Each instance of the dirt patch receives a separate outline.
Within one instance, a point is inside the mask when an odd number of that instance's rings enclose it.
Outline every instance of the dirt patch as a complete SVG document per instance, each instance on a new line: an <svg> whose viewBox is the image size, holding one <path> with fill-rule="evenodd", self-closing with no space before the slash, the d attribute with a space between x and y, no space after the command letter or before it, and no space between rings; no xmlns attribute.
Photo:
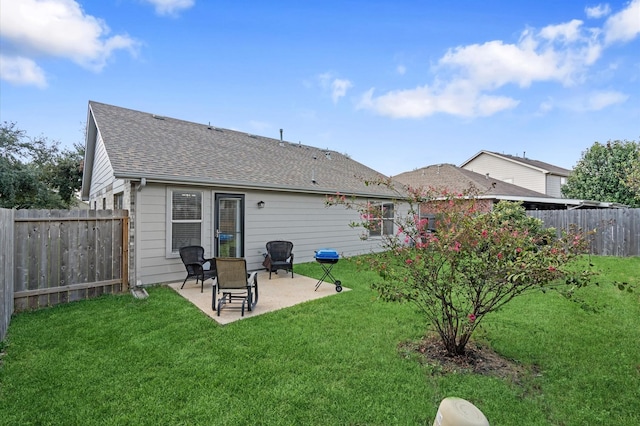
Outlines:
<svg viewBox="0 0 640 426"><path fill-rule="evenodd" d="M406 358L416 358L420 362L430 367L432 374L471 373L503 378L519 384L529 378L537 376L541 373L536 365L526 366L502 356L489 347L472 341L467 344L465 356L450 356L438 336L434 335L417 342L406 342L399 345L399 352Z"/></svg>

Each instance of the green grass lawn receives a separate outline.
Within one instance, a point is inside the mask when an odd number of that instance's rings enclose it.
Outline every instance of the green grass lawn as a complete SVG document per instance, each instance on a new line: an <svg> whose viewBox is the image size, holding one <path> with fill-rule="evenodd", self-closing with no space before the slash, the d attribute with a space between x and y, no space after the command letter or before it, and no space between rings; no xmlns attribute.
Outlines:
<svg viewBox="0 0 640 426"><path fill-rule="evenodd" d="M482 409L492 425L640 425L640 285L632 295L613 288L611 281L640 282L640 258L598 258L594 261L605 272L597 279L601 284L577 293L588 305L587 309L554 293L532 293L515 300L487 319L477 337L504 356L517 361L534 372L519 382L468 373L439 374L430 364L402 355L398 344L421 339L427 328L424 318L410 305L380 302L368 284L377 277L371 271L359 271L354 262L343 260L332 271L352 291L222 326L166 287L150 288L148 300L136 300L128 295L105 297L14 316L0 351L0 425L244 424L287 425L432 425L440 401L447 396L463 397ZM316 262L296 266L296 273L320 278L322 270Z"/></svg>

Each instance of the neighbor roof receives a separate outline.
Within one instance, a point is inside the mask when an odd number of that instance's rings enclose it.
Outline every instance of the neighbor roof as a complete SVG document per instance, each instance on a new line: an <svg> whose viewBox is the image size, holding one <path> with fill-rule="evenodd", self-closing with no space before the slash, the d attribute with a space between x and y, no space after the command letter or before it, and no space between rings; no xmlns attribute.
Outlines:
<svg viewBox="0 0 640 426"><path fill-rule="evenodd" d="M420 187L425 188L431 187L439 190L446 189L453 192L461 193L467 190L471 187L478 189L484 195L498 196L497 195L517 197L527 197L552 198L544 194L512 184L484 175L471 171L457 167L451 164L439 164L425 167L394 176L394 180L406 185L416 188Z"/></svg>
<svg viewBox="0 0 640 426"><path fill-rule="evenodd" d="M404 185L415 188L432 188L438 190L446 189L452 192L462 193L472 187L480 191L478 198L489 199L496 201L521 201L527 209L535 210L540 209L608 208L623 208L627 206L617 203L601 202L589 200L556 198L522 187L492 178L492 177L461 168L451 164L439 164L425 167L394 176L394 180Z"/></svg>
<svg viewBox="0 0 640 426"><path fill-rule="evenodd" d="M384 175L335 151L280 140L181 120L90 101L89 106L89 120L94 120L107 152L116 178L133 180L145 178L147 182L155 181L284 190L304 192L340 193L373 196L398 196L397 192L382 186L364 184L364 180L387 179ZM87 140L87 152L94 152L88 145L96 141Z"/></svg>
<svg viewBox="0 0 640 426"><path fill-rule="evenodd" d="M537 169L543 172L561 176L569 176L571 170L560 167L544 162L527 158L523 154L523 157L482 150L468 160L461 164L460 167L463 167L476 158L483 154L494 156L513 162L519 163L523 165Z"/></svg>

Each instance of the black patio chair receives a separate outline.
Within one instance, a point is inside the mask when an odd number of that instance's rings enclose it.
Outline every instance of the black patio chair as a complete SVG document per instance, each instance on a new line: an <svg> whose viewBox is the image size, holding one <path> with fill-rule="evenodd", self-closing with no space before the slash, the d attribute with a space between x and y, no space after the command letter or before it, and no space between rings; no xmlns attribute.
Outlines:
<svg viewBox="0 0 640 426"><path fill-rule="evenodd" d="M201 291L203 293L204 281L209 278L213 279L216 277L215 262L213 258L209 259L204 259L204 248L200 246L186 246L179 249L180 256L185 267L187 275L181 287L181 290L189 278L196 278L196 286L199 280L201 281Z"/></svg>
<svg viewBox="0 0 640 426"><path fill-rule="evenodd" d="M266 243L266 248L267 252L265 260L262 264L269 270L269 279L271 279L271 273L274 272L277 274L277 270L283 270L290 271L292 278L294 277L293 272L293 266L294 254L292 253L293 243L289 241L275 240L277 241L270 241Z"/></svg>
<svg viewBox="0 0 640 426"><path fill-rule="evenodd" d="M253 310L258 300L258 290L257 271L250 274L247 272L246 261L244 258L215 258L217 277L216 285L214 284L212 300L212 310L217 310L218 317L223 307L236 301L241 303L235 307L241 309L241 316L244 316L245 308L249 311ZM218 299L217 308L216 307L216 294L222 293L222 297Z"/></svg>

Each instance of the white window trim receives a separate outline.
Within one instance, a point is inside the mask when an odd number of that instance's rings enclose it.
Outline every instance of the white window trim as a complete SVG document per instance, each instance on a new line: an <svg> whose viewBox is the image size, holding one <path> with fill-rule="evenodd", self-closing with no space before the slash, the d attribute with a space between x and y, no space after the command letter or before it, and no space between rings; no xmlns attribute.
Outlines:
<svg viewBox="0 0 640 426"><path fill-rule="evenodd" d="M394 203L389 201L382 202L380 201L369 201L369 204L373 207L380 206L383 217L379 219L380 223L380 234L372 235L370 229L368 233L369 238L374 239L381 239L386 236L390 236L394 235L395 222L396 207ZM389 205L393 206L392 207L393 215L389 218L384 218L384 212L385 206ZM389 233L385 233L384 221L392 221L391 232Z"/></svg>
<svg viewBox="0 0 640 426"><path fill-rule="evenodd" d="M204 233L205 224L204 220L206 212L205 211L205 204L204 191L193 189L189 189L174 187L166 187L166 223L165 227L166 231L165 254L167 258L179 258L179 251L172 252L172 230L174 221L172 220L173 206L173 192L178 191L200 193L201 197L201 217L199 221L195 220L184 220L174 222L176 223L201 223L201 233L200 237L202 246L204 247L205 236Z"/></svg>

